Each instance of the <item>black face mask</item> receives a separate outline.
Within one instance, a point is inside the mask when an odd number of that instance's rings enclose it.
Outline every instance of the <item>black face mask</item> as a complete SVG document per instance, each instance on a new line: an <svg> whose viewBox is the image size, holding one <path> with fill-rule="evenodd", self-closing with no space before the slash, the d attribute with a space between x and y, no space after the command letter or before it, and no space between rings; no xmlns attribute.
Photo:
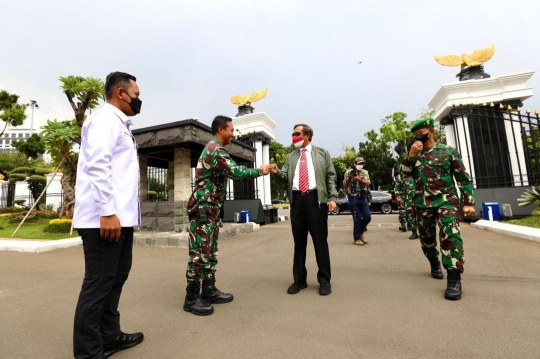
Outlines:
<svg viewBox="0 0 540 359"><path fill-rule="evenodd" d="M424 133L426 134L418 134L414 136L415 141L419 141L423 143L425 143L429 138L429 133Z"/></svg>
<svg viewBox="0 0 540 359"><path fill-rule="evenodd" d="M133 98L127 94L127 92L124 93L131 99L131 102L123 101L129 104L130 107L135 115L139 114L142 105L142 101L137 97L133 97Z"/></svg>

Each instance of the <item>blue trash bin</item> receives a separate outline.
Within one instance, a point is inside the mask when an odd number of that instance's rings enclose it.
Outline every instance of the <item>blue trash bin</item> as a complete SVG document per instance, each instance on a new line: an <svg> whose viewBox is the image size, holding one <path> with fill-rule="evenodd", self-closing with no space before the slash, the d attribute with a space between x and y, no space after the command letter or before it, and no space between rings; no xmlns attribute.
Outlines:
<svg viewBox="0 0 540 359"><path fill-rule="evenodd" d="M247 223L251 221L251 212L250 210L240 211L240 223Z"/></svg>
<svg viewBox="0 0 540 359"><path fill-rule="evenodd" d="M500 213L499 203L495 202L490 202L488 203L482 203L483 219L493 221L500 221L501 218Z"/></svg>

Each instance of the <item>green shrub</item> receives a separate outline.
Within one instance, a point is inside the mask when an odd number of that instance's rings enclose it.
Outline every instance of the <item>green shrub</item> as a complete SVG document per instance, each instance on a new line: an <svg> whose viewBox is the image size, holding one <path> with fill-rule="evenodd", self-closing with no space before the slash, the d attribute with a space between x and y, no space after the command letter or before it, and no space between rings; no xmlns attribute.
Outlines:
<svg viewBox="0 0 540 359"><path fill-rule="evenodd" d="M64 233L68 234L70 232L71 228L71 224L64 224L54 225L48 224L43 230L44 232L51 233Z"/></svg>
<svg viewBox="0 0 540 359"><path fill-rule="evenodd" d="M59 217L57 212L53 210L40 210L36 212L36 216L39 218L52 219L56 219Z"/></svg>
<svg viewBox="0 0 540 359"><path fill-rule="evenodd" d="M22 213L13 214L9 219L9 223L13 224L17 224L21 222L24 218L26 216L26 212L24 213L20 212ZM25 223L32 223L38 221L38 219L39 219L35 212L31 212L28 216L25 221Z"/></svg>
<svg viewBox="0 0 540 359"><path fill-rule="evenodd" d="M25 211L26 209L18 207L5 207L0 210L0 214L13 213L17 213Z"/></svg>
<svg viewBox="0 0 540 359"><path fill-rule="evenodd" d="M26 201L25 199L16 199L18 200L14 200L13 203L18 205L23 206Z"/></svg>
<svg viewBox="0 0 540 359"><path fill-rule="evenodd" d="M40 209L38 210L45 211L50 211L54 210L54 205L52 204L40 204L38 208Z"/></svg>
<svg viewBox="0 0 540 359"><path fill-rule="evenodd" d="M35 174L38 175L44 175L52 173L52 170L48 168L36 168L35 170Z"/></svg>
<svg viewBox="0 0 540 359"><path fill-rule="evenodd" d="M26 180L27 175L20 173L10 173L9 176L9 181L12 182L22 181Z"/></svg>
<svg viewBox="0 0 540 359"><path fill-rule="evenodd" d="M15 173L30 174L30 170L31 171L29 167L18 167L14 169L9 173L13 174Z"/></svg>
<svg viewBox="0 0 540 359"><path fill-rule="evenodd" d="M54 219L48 222L50 223L44 228L44 232L53 233L69 233L71 229L71 225L72 221L71 219Z"/></svg>
<svg viewBox="0 0 540 359"><path fill-rule="evenodd" d="M148 191L147 192L147 196L151 198L155 198L157 196L157 192L155 191L150 190Z"/></svg>
<svg viewBox="0 0 540 359"><path fill-rule="evenodd" d="M35 184L47 185L47 181L46 177L39 175L33 175L28 178L28 182Z"/></svg>

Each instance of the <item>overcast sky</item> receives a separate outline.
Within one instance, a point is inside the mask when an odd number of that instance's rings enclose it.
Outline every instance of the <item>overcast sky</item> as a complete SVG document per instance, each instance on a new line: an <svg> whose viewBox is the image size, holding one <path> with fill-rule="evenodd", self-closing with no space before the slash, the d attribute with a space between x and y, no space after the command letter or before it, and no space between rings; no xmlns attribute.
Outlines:
<svg viewBox="0 0 540 359"><path fill-rule="evenodd" d="M277 123L275 134L278 142L288 145L293 124L308 123L314 128L314 144L328 149L334 157L342 154L342 145L357 146L366 131L379 128L382 118L396 111L406 111L409 120L416 119L442 85L454 81L459 68L439 66L431 55L470 53L495 42L496 54L485 66L485 71L493 76L527 70L537 70L540 59L540 31L537 20L540 6L531 0L408 1L280 0L253 1L243 0L180 0L126 1L21 0L3 2L0 9L2 41L0 56L0 88L19 95L22 102L37 100L40 108L34 114L35 128L49 119L73 119L73 113L60 88L59 76L75 75L105 78L110 71L126 71L136 76L141 90L142 113L133 120L138 128L197 117L202 122L209 125L216 114L235 116L238 108L230 102L230 94L246 94L268 87L270 91L264 99L253 104L257 111L263 111ZM540 88L540 74L536 74L527 84L534 89ZM535 97L526 101L525 107L540 108L540 101Z"/></svg>

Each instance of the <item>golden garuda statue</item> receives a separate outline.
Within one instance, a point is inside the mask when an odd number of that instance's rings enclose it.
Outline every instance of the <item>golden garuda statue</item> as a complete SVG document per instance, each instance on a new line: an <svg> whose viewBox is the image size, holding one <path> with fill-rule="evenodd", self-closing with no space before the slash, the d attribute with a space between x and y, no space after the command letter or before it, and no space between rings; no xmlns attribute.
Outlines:
<svg viewBox="0 0 540 359"><path fill-rule="evenodd" d="M248 95L231 95L231 102L239 107L247 105L250 106L252 102L255 102L260 100L264 98L268 92L268 88L263 89L265 90L256 91Z"/></svg>
<svg viewBox="0 0 540 359"><path fill-rule="evenodd" d="M441 56L433 55L436 61L440 64L444 66L461 66L462 71L466 66L471 67L480 66L484 63L491 59L495 51L495 44L491 44L489 47L482 49L476 50L471 54L464 54L460 56L456 55L445 55Z"/></svg>

